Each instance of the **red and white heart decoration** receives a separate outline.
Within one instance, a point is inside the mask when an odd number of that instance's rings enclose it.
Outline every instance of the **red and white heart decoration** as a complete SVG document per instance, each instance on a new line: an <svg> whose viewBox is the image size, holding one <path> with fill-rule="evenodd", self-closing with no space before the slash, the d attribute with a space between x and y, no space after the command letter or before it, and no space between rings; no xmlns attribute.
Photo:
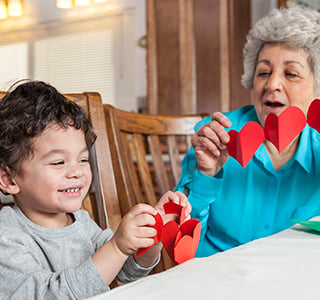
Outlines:
<svg viewBox="0 0 320 300"><path fill-rule="evenodd" d="M265 139L264 132L263 128L257 123L252 121L244 125L242 129L238 132L234 130L230 130L229 134L230 140L227 146L228 151L229 155L236 159L243 167L245 167L261 144L262 144Z"/></svg>
<svg viewBox="0 0 320 300"><path fill-rule="evenodd" d="M174 221L170 221L164 225L161 215L158 213L155 217L156 224L152 227L157 230L157 235L155 236L153 245L147 248L141 248L136 252L136 257L138 257L144 253L160 241L161 241L169 256L176 264L180 264L194 257L199 243L201 230L201 223L195 219L189 219L185 222L185 209L181 206L173 202L169 202L164 205L165 214L178 214L180 217L180 223L178 224Z"/></svg>
<svg viewBox="0 0 320 300"><path fill-rule="evenodd" d="M265 123L264 129L257 122L247 122L239 132L232 130L229 131L230 141L227 145L228 152L230 156L237 160L242 167L245 167L259 147L264 141L266 139L273 143L280 153L298 136L307 124L311 127L320 132L320 99L316 99L310 104L306 118L302 110L295 106L291 106L286 109L278 116L272 113L268 114Z"/></svg>

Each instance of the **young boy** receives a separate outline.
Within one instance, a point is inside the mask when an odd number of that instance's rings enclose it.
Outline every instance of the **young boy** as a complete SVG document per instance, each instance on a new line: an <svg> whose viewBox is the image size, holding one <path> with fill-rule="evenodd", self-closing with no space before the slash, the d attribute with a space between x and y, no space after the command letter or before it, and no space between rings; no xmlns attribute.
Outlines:
<svg viewBox="0 0 320 300"><path fill-rule="evenodd" d="M160 200L155 208L145 204L137 205L124 217L115 233L108 229L102 231L90 218L87 212L79 209L91 183L91 172L89 162L89 149L94 143L95 135L88 120L81 108L72 101L68 101L53 87L43 82L31 81L18 86L0 101L0 188L4 193L13 194L15 201L15 207L4 207L0 212L0 299L83 299L109 290L108 285L116 278L124 283L147 275L158 262L161 243L157 244L135 260L134 255L138 248L151 246L157 231L150 227L156 223L153 216L158 212L163 213L163 204L170 200L186 207L186 214L190 215L191 207L185 196L181 193L168 192Z"/></svg>

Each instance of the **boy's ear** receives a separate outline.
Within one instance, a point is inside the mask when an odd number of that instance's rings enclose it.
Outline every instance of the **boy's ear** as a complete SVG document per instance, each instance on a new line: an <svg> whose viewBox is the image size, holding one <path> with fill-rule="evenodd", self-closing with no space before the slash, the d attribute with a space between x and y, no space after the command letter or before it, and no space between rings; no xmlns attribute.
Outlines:
<svg viewBox="0 0 320 300"><path fill-rule="evenodd" d="M0 169L0 189L5 192L9 194L17 194L20 190L14 179L6 172L4 170Z"/></svg>

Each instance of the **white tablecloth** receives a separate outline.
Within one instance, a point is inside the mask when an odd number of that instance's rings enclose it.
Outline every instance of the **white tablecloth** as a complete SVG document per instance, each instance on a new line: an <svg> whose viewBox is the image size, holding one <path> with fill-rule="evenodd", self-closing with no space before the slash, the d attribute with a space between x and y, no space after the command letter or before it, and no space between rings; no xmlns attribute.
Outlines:
<svg viewBox="0 0 320 300"><path fill-rule="evenodd" d="M260 239L247 244L207 258L196 258L159 274L151 275L143 279L116 288L109 292L90 298L96 300L111 299L165 300L172 299L176 300L193 299L202 300L206 299L221 300L236 300L241 299L270 300L281 299L296 300L320 299L320 233L299 226L295 227L269 237Z"/></svg>

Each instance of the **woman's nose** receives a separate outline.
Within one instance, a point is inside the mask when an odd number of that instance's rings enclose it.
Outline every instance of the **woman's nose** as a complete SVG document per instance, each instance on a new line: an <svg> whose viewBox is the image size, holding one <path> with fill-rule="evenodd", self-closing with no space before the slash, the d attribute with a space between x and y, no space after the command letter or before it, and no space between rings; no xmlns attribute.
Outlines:
<svg viewBox="0 0 320 300"><path fill-rule="evenodd" d="M282 86L282 81L280 76L276 74L271 74L271 76L267 79L266 84L266 88L267 88L271 91L281 90Z"/></svg>

